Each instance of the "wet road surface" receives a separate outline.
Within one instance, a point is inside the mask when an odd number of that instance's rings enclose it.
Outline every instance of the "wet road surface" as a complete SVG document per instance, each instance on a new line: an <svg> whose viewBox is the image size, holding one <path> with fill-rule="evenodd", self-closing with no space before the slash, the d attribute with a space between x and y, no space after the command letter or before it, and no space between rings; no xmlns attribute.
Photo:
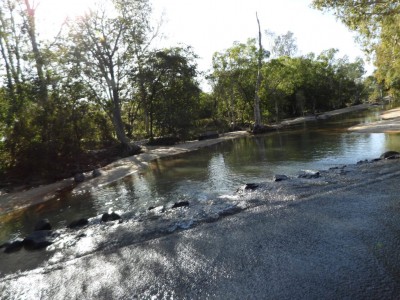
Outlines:
<svg viewBox="0 0 400 300"><path fill-rule="evenodd" d="M102 229L110 242L108 246L77 257L73 255L56 263L23 272L7 275L0 279L0 294L2 299L206 299L400 299L400 160L371 163L341 168L324 173L317 179L296 179L280 182L269 182L253 192L245 192L235 200L244 210L234 214L215 219L208 218L189 229L138 239L132 223L113 224L108 230Z"/></svg>

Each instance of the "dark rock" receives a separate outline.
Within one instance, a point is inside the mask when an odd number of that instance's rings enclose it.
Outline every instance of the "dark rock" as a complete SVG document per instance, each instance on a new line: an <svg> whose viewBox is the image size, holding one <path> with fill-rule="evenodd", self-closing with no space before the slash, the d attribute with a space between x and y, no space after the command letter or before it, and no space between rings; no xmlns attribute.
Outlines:
<svg viewBox="0 0 400 300"><path fill-rule="evenodd" d="M249 183L245 185L244 190L249 190L253 191L257 189L259 186L258 184L254 183Z"/></svg>
<svg viewBox="0 0 400 300"><path fill-rule="evenodd" d="M98 177L102 175L102 172L98 169L94 169L92 172L92 177L94 178Z"/></svg>
<svg viewBox="0 0 400 300"><path fill-rule="evenodd" d="M298 176L298 178L308 179L312 179L319 178L320 176L320 172L318 171L308 170L304 170L306 171L302 171Z"/></svg>
<svg viewBox="0 0 400 300"><path fill-rule="evenodd" d="M275 175L274 177L274 181L277 182L287 180L289 179L289 177L285 175Z"/></svg>
<svg viewBox="0 0 400 300"><path fill-rule="evenodd" d="M121 219L121 216L114 212L110 213L104 213L102 216L101 221L104 222L113 221Z"/></svg>
<svg viewBox="0 0 400 300"><path fill-rule="evenodd" d="M172 207L171 207L172 209L182 207L187 207L189 206L189 202L187 201L182 201L174 203Z"/></svg>
<svg viewBox="0 0 400 300"><path fill-rule="evenodd" d="M208 132L206 132L198 136L198 140L201 141L201 140L214 139L219 137L219 136L218 132L214 132L210 131Z"/></svg>
<svg viewBox="0 0 400 300"><path fill-rule="evenodd" d="M366 160L362 160L357 162L357 165L368 163L368 162L367 158Z"/></svg>
<svg viewBox="0 0 400 300"><path fill-rule="evenodd" d="M84 218L82 218L71 222L67 227L71 229L80 227L84 226L88 224L88 219Z"/></svg>
<svg viewBox="0 0 400 300"><path fill-rule="evenodd" d="M25 248L29 250L35 250L44 248L50 245L54 242L56 235L50 230L43 230L39 231L35 231L25 238L23 242Z"/></svg>
<svg viewBox="0 0 400 300"><path fill-rule="evenodd" d="M75 183L79 183L84 182L85 178L85 175L82 173L78 173L74 175L74 179Z"/></svg>
<svg viewBox="0 0 400 300"><path fill-rule="evenodd" d="M371 162L376 162L382 160L381 158L374 158L376 159L372 159Z"/></svg>
<svg viewBox="0 0 400 300"><path fill-rule="evenodd" d="M10 253L18 251L23 247L24 241L24 240L19 238L12 241L8 242L3 245L1 245L5 248L4 253Z"/></svg>
<svg viewBox="0 0 400 300"><path fill-rule="evenodd" d="M35 224L34 231L49 230L53 229L52 228L52 227L48 219L43 219L39 221Z"/></svg>
<svg viewBox="0 0 400 300"><path fill-rule="evenodd" d="M395 151L388 151L384 153L379 157L382 159L396 159L400 158L400 153Z"/></svg>

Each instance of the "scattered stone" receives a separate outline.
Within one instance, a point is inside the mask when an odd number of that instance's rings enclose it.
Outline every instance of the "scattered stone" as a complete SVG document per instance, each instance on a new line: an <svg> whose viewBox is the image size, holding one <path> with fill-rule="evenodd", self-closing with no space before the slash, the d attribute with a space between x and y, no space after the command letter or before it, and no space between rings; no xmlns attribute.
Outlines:
<svg viewBox="0 0 400 300"><path fill-rule="evenodd" d="M249 190L253 191L257 189L259 186L258 184L254 183L249 183L245 185L244 190Z"/></svg>
<svg viewBox="0 0 400 300"><path fill-rule="evenodd" d="M368 163L368 160L366 159L364 160L359 161L358 160L357 165Z"/></svg>
<svg viewBox="0 0 400 300"><path fill-rule="evenodd" d="M101 221L104 222L113 221L121 219L121 216L114 212L110 213L104 213L102 216Z"/></svg>
<svg viewBox="0 0 400 300"><path fill-rule="evenodd" d="M56 235L50 230L41 230L39 231L35 231L28 236L23 240L24 247L29 250L36 250L40 249L45 248L53 243L55 239Z"/></svg>
<svg viewBox="0 0 400 300"><path fill-rule="evenodd" d="M212 139L218 138L219 136L218 132L209 131L204 133L200 135L199 135L198 139L199 141L203 140Z"/></svg>
<svg viewBox="0 0 400 300"><path fill-rule="evenodd" d="M23 246L25 240L18 238L14 240L6 243L1 246L5 248L4 253L10 253L19 251Z"/></svg>
<svg viewBox="0 0 400 300"><path fill-rule="evenodd" d="M43 219L39 221L35 224L34 231L49 230L53 229L52 228L52 227L48 219Z"/></svg>
<svg viewBox="0 0 400 300"><path fill-rule="evenodd" d="M308 179L312 179L319 178L320 176L320 172L318 171L309 170L305 170L301 172L298 176L298 178Z"/></svg>
<svg viewBox="0 0 400 300"><path fill-rule="evenodd" d="M94 178L98 177L102 175L102 172L98 169L94 169L92 172L92 177Z"/></svg>
<svg viewBox="0 0 400 300"><path fill-rule="evenodd" d="M85 178L85 175L82 173L78 173L74 175L74 179L75 183L80 183L84 182Z"/></svg>
<svg viewBox="0 0 400 300"><path fill-rule="evenodd" d="M276 182L285 181L283 180L288 180L289 178L288 176L284 175L275 175L274 177L274 181Z"/></svg>
<svg viewBox="0 0 400 300"><path fill-rule="evenodd" d="M396 159L400 158L400 153L395 151L388 151L384 153L380 156L380 159Z"/></svg>
<svg viewBox="0 0 400 300"><path fill-rule="evenodd" d="M172 207L171 207L172 209L182 207L187 207L189 206L189 202L187 201L182 201L174 203Z"/></svg>
<svg viewBox="0 0 400 300"><path fill-rule="evenodd" d="M67 227L71 229L85 226L86 225L89 223L88 219L84 218L82 218L71 222Z"/></svg>

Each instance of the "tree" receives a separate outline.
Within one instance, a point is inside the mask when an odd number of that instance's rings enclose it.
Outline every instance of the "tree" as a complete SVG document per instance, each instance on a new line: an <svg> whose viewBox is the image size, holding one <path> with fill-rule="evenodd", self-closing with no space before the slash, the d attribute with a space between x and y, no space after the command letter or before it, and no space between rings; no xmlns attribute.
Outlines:
<svg viewBox="0 0 400 300"><path fill-rule="evenodd" d="M394 95L400 93L400 49L400 2L395 0L367 1L363 0L349 1L343 0L313 0L314 7L321 10L330 10L352 30L357 31L367 53L376 58L375 63L378 69L376 73L376 76L380 83L384 85L388 91Z"/></svg>
<svg viewBox="0 0 400 300"><path fill-rule="evenodd" d="M134 70L135 83L139 86L141 99L146 99L141 104L149 120L149 137L153 139L155 130L161 136L171 135L175 137L183 138L187 137L189 131L197 118L199 103L200 88L196 80L197 72L197 66L195 62L196 56L190 47L176 47L168 49L154 50L148 54L142 68Z"/></svg>
<svg viewBox="0 0 400 300"><path fill-rule="evenodd" d="M111 118L118 140L129 153L139 152L139 147L130 143L125 131L121 110L123 103L133 98L130 79L131 70L137 61L135 51L137 47L146 43L150 29L148 19L150 12L150 6L147 0L112 0L108 6L99 7L96 11L92 11L80 19L75 26L71 26L72 48L72 55L76 63L80 65L82 72L82 78L91 89L96 100L103 108Z"/></svg>

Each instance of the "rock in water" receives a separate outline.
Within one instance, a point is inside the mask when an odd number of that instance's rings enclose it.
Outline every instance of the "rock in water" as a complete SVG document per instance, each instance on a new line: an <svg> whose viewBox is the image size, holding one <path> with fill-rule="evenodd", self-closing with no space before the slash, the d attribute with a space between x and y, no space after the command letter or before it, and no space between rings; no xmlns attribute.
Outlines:
<svg viewBox="0 0 400 300"><path fill-rule="evenodd" d="M299 174L298 178L310 179L319 178L320 176L320 172L318 171L309 170L305 170L303 171Z"/></svg>
<svg viewBox="0 0 400 300"><path fill-rule="evenodd" d="M35 224L34 231L49 230L53 229L52 228L52 227L48 219L43 219L39 221Z"/></svg>
<svg viewBox="0 0 400 300"><path fill-rule="evenodd" d="M75 183L79 183L84 182L85 178L85 175L82 173L78 173L74 175L74 179Z"/></svg>
<svg viewBox="0 0 400 300"><path fill-rule="evenodd" d="M71 222L67 227L71 229L75 228L82 227L88 224L88 219L82 218Z"/></svg>
<svg viewBox="0 0 400 300"><path fill-rule="evenodd" d="M384 153L379 157L382 159L396 159L400 158L400 153L395 151L388 151Z"/></svg>
<svg viewBox="0 0 400 300"><path fill-rule="evenodd" d="M55 234L50 230L41 230L39 231L35 231L29 235L24 239L23 243L26 249L31 250L35 250L45 248L53 243L55 238Z"/></svg>
<svg viewBox="0 0 400 300"><path fill-rule="evenodd" d="M182 207L187 207L189 206L189 202L187 201L182 201L178 202L174 203L175 204L171 207L172 209Z"/></svg>
<svg viewBox="0 0 400 300"><path fill-rule="evenodd" d="M285 175L275 175L274 177L274 181L277 182L287 180L289 179L289 177Z"/></svg>
<svg viewBox="0 0 400 300"><path fill-rule="evenodd" d="M259 186L258 184L254 183L247 183L244 188L244 190L249 190L253 191L257 189Z"/></svg>
<svg viewBox="0 0 400 300"><path fill-rule="evenodd" d="M93 178L98 177L102 175L101 171L98 169L94 169L92 172L92 176Z"/></svg>
<svg viewBox="0 0 400 300"><path fill-rule="evenodd" d="M104 213L102 216L101 221L104 222L113 221L121 219L121 216L114 212L110 213L112 214L108 213Z"/></svg>
<svg viewBox="0 0 400 300"><path fill-rule="evenodd" d="M22 248L24 240L18 238L3 245L5 249L4 252L6 253L10 253L18 251Z"/></svg>

